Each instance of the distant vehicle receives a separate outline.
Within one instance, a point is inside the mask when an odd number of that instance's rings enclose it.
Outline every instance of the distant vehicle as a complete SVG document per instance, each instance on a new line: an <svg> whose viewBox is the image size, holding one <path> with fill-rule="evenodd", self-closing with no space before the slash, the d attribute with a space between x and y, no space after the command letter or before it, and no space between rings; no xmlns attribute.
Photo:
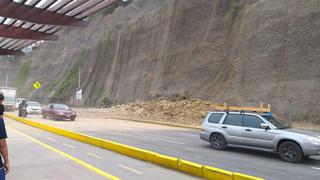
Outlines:
<svg viewBox="0 0 320 180"><path fill-rule="evenodd" d="M5 97L3 105L5 106L5 110L8 111L14 111L16 107L16 96L17 88L11 87L0 87L0 94L1 92L4 96Z"/></svg>
<svg viewBox="0 0 320 180"><path fill-rule="evenodd" d="M16 102L15 109L18 109L19 108L19 104L24 100L27 100L24 98L16 98Z"/></svg>
<svg viewBox="0 0 320 180"><path fill-rule="evenodd" d="M27 110L27 105L25 100L24 100L19 104L18 111L18 115L19 117L23 117L23 118L27 117L27 113L28 115Z"/></svg>
<svg viewBox="0 0 320 180"><path fill-rule="evenodd" d="M33 101L29 101L28 103L27 101L27 107L26 109L28 114L41 114L42 110L41 104L38 102Z"/></svg>
<svg viewBox="0 0 320 180"><path fill-rule="evenodd" d="M209 112L204 121L202 127L200 134L200 139L210 142L212 147L217 150L224 150L228 147L237 147L271 152L278 153L280 157L283 161L295 163L301 161L305 157L316 155L320 155L320 133L304 130L292 129L285 126L271 114L263 114L239 112Z"/></svg>
<svg viewBox="0 0 320 180"><path fill-rule="evenodd" d="M72 121L74 121L76 117L76 112L72 111L67 105L63 104L51 103L53 104L50 104L44 108L42 110L42 115L45 120L48 117L55 119L53 120L64 119L69 119Z"/></svg>

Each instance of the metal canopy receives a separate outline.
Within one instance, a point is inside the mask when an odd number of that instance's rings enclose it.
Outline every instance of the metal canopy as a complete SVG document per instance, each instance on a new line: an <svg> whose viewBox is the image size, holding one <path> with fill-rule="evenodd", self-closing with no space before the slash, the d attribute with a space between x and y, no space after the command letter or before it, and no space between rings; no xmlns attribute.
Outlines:
<svg viewBox="0 0 320 180"><path fill-rule="evenodd" d="M126 0L0 0L0 55L22 55L22 49L40 40L57 40L59 36L53 35L65 26L85 27L89 25L85 20L87 17L105 8L114 7L121 5L125 5L129 2Z"/></svg>
<svg viewBox="0 0 320 180"><path fill-rule="evenodd" d="M7 55L23 55L24 53L20 50L16 51L14 50L0 49L0 56Z"/></svg>
<svg viewBox="0 0 320 180"><path fill-rule="evenodd" d="M17 39L24 39L43 40L58 40L58 36L56 35L52 35L37 31L35 31L23 28L12 26L1 24L0 25L0 37L14 38Z"/></svg>
<svg viewBox="0 0 320 180"><path fill-rule="evenodd" d="M0 3L0 16L20 20L27 21L32 23L41 24L55 25L68 26L75 26L86 27L88 23L84 21L70 16L64 15L39 8L26 5L14 2L10 0L1 0Z"/></svg>

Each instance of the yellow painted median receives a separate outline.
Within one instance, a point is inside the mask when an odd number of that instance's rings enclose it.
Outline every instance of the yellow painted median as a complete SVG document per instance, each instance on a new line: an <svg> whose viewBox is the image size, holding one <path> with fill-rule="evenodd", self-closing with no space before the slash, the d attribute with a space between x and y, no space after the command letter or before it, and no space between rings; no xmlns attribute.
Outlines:
<svg viewBox="0 0 320 180"><path fill-rule="evenodd" d="M179 159L177 158L172 157L159 154L158 154L157 158L157 162L156 163L163 166L174 169L178 169L178 163Z"/></svg>
<svg viewBox="0 0 320 180"><path fill-rule="evenodd" d="M239 173L233 173L233 180L263 180L263 179L256 177L243 174Z"/></svg>
<svg viewBox="0 0 320 180"><path fill-rule="evenodd" d="M214 180L233 180L233 174L232 172L220 169L208 166L203 166L203 177L207 179Z"/></svg>
<svg viewBox="0 0 320 180"><path fill-rule="evenodd" d="M203 166L200 164L195 163L188 161L180 159L179 158L178 165L179 170L187 173L193 175L201 177L203 177L203 169L202 171Z"/></svg>

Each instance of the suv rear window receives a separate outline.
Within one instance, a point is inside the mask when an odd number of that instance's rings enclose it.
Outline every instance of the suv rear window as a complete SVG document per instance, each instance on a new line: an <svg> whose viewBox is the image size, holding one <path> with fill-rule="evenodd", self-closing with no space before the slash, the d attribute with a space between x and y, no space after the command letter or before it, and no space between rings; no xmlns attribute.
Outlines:
<svg viewBox="0 0 320 180"><path fill-rule="evenodd" d="M236 114L228 114L226 118L225 119L223 124L237 126L242 126L243 122L243 120L242 115Z"/></svg>
<svg viewBox="0 0 320 180"><path fill-rule="evenodd" d="M210 117L208 118L208 122L211 123L219 123L221 119L224 114L225 113L211 113Z"/></svg>

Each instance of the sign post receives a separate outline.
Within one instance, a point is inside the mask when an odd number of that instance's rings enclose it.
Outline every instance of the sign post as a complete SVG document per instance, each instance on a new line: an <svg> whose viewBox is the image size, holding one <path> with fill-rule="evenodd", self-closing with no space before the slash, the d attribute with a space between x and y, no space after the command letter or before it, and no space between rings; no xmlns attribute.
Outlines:
<svg viewBox="0 0 320 180"><path fill-rule="evenodd" d="M80 104L81 99L82 101L82 89L78 88L76 94L76 101L77 99L79 106Z"/></svg>

